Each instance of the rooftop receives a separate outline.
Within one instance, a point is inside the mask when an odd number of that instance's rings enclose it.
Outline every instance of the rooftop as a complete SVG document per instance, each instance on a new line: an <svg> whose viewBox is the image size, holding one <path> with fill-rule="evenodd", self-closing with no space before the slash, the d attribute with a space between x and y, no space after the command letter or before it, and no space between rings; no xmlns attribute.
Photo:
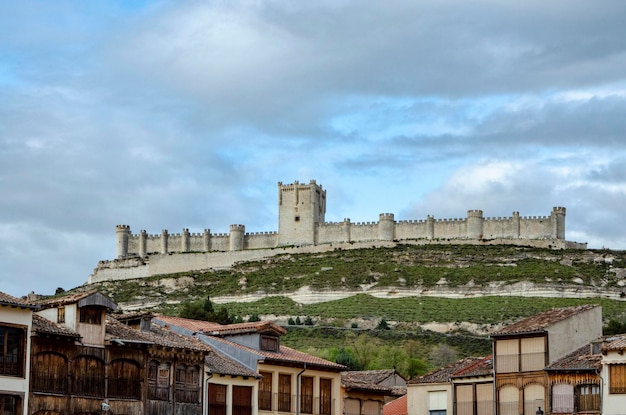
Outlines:
<svg viewBox="0 0 626 415"><path fill-rule="evenodd" d="M522 320L512 324L492 334L491 337L505 336L512 335L532 333L543 333L550 326L556 323L599 306L586 304L588 305L559 308L555 308Z"/></svg>

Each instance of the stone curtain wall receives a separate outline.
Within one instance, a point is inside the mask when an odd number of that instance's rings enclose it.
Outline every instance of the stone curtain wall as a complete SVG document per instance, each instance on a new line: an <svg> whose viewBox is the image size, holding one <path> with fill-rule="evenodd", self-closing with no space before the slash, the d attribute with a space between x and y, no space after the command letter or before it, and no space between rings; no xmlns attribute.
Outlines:
<svg viewBox="0 0 626 415"><path fill-rule="evenodd" d="M505 239L519 240L564 239L565 229L565 208L555 207L550 216L530 217L520 217L517 211L510 217L484 218L481 210L470 210L466 219L436 219L430 215L426 220L408 221L395 221L393 214L388 213L380 214L379 222L352 223L348 218L341 222L317 224L317 244L353 242L382 241L426 240ZM117 230L118 258L125 258L134 256L145 257L149 254L159 254L195 252L236 251L251 249L267 249L285 246L310 245L314 244L298 242L308 238L298 237L290 243L281 244L281 236L276 232L245 233L245 225L231 225L229 234L211 234L208 229L201 233L190 233L187 228L176 234L170 234L165 230L159 235L148 235L144 230L137 234L132 234L128 226L120 225Z"/></svg>

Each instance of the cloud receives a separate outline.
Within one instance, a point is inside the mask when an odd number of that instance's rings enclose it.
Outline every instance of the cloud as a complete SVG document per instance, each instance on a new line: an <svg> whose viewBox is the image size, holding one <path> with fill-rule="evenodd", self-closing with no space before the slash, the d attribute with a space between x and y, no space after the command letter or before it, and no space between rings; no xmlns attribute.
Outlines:
<svg viewBox="0 0 626 415"><path fill-rule="evenodd" d="M623 18L626 6L622 0L550 2L436 1L366 3L350 0L306 2L267 0L125 2L27 1L8 3L0 16L0 103L0 240L3 263L0 280L13 283L5 290L17 296L32 291L33 281L43 293L83 282L99 259L113 258L114 226L122 223L157 234L163 229L226 232L230 223L243 223L250 232L277 230L276 182L315 179L328 190L328 220L374 221L381 212L397 212L401 218L463 217L467 209L483 209L488 216L548 214L553 206L567 206L567 237L581 238L596 246L625 247L623 220L625 147L626 61ZM32 278L14 282L17 274Z"/></svg>

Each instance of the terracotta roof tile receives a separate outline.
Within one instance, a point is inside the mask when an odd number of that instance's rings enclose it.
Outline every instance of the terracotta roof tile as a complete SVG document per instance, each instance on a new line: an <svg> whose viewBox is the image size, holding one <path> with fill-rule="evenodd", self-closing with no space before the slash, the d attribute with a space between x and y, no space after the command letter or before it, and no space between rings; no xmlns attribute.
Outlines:
<svg viewBox="0 0 626 415"><path fill-rule="evenodd" d="M224 338L218 337L212 337L217 341L236 348L252 353L256 354L262 357L261 361L268 364L299 365L306 363L308 367L316 367L336 371L346 370L346 366L339 364L314 356L296 350L285 346L279 346L279 352L273 352L255 349L245 346L239 344Z"/></svg>
<svg viewBox="0 0 626 415"><path fill-rule="evenodd" d="M620 335L610 336L605 339L605 342L602 347L602 351L618 351L626 349L626 334L622 334Z"/></svg>
<svg viewBox="0 0 626 415"><path fill-rule="evenodd" d="M43 334L59 336L74 338L80 338L81 336L77 333L65 327L51 321L43 317L33 313L32 324L33 331L39 334Z"/></svg>
<svg viewBox="0 0 626 415"><path fill-rule="evenodd" d="M232 359L216 351L212 351L206 356L205 361L211 373L215 373L223 375L237 376L257 378L262 377L258 373L253 371L238 363Z"/></svg>
<svg viewBox="0 0 626 415"><path fill-rule="evenodd" d="M583 305L579 306L559 308L552 309L525 319L510 325L492 334L491 337L530 333L544 332L546 328L553 324L588 310L598 307L597 305Z"/></svg>
<svg viewBox="0 0 626 415"><path fill-rule="evenodd" d="M491 355L484 358L476 360L476 361L453 374L452 377L457 378L477 377L482 376L488 376L493 374L493 359Z"/></svg>
<svg viewBox="0 0 626 415"><path fill-rule="evenodd" d="M478 357L468 357L436 370L406 382L410 384L435 383L440 383L449 382L452 377L478 362L483 361L484 357L476 358Z"/></svg>
<svg viewBox="0 0 626 415"><path fill-rule="evenodd" d="M272 332L278 335L286 334L286 330L278 325L268 321L242 323L223 325L217 323L171 316L160 315L156 317L163 322L185 328L195 332L202 332L205 334L215 336L224 336L251 333Z"/></svg>
<svg viewBox="0 0 626 415"><path fill-rule="evenodd" d="M402 385L389 385L380 384L390 377L395 376L400 376L394 369L387 369L385 370L349 371L341 372L341 380L342 384L346 389L351 390L371 391L391 395L399 396L406 393L406 382L402 378Z"/></svg>
<svg viewBox="0 0 626 415"><path fill-rule="evenodd" d="M3 292L0 292L0 305L3 305L15 307L35 309L39 308L39 306L31 303L25 300L19 299Z"/></svg>
<svg viewBox="0 0 626 415"><path fill-rule="evenodd" d="M562 371L577 370L575 371L583 370L594 371L601 368L601 354L591 354L591 345L588 344L557 360L548 366L545 370L552 371Z"/></svg>
<svg viewBox="0 0 626 415"><path fill-rule="evenodd" d="M383 415L408 415L407 396L405 393L405 395L388 403L383 406Z"/></svg>

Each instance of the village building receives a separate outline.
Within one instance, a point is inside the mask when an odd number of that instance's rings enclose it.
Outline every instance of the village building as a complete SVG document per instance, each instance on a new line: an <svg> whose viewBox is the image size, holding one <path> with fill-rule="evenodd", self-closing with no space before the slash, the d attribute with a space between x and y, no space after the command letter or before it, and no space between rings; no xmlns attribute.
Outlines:
<svg viewBox="0 0 626 415"><path fill-rule="evenodd" d="M549 400L549 391L548 377L545 368L559 359L594 340L602 336L602 316L600 307L592 305L578 306L552 309L510 325L492 335L494 355L494 379L498 415L534 415L540 410L544 411Z"/></svg>
<svg viewBox="0 0 626 415"><path fill-rule="evenodd" d="M84 292L41 302L41 308L33 318L31 385L28 413L46 415L69 414L126 414L201 415L203 411L203 385L205 358L211 351L204 343L145 324L139 331L105 313L117 307L110 299L98 292Z"/></svg>
<svg viewBox="0 0 626 415"><path fill-rule="evenodd" d="M213 378L208 381L209 397L209 409L215 403L210 396L235 396L238 392L240 398L236 401L250 406L253 415L282 413L322 415L337 415L342 413L341 371L346 370L345 366L295 350L280 344L280 336L286 333L285 329L271 322L252 322L226 325L177 317L157 316L154 321L163 327L181 334L194 337L209 345L219 353L229 356L260 375L258 382L248 390L241 389L235 390L235 385L225 383ZM226 407L226 415L230 414L230 409Z"/></svg>
<svg viewBox="0 0 626 415"><path fill-rule="evenodd" d="M349 371L341 372L341 380L343 391L343 415L382 415L384 405L406 394L406 380L394 369L379 370Z"/></svg>
<svg viewBox="0 0 626 415"><path fill-rule="evenodd" d="M493 415L493 386L492 363L491 357L468 357L429 373L407 381L407 412L412 415L443 415L456 413L466 415Z"/></svg>
<svg viewBox="0 0 626 415"><path fill-rule="evenodd" d="M601 413L604 415L616 415L626 413L626 334L607 337L601 347L601 358L602 398Z"/></svg>
<svg viewBox="0 0 626 415"><path fill-rule="evenodd" d="M603 341L599 339L583 346L571 353L554 362L545 368L547 374L550 393L550 404L548 411L553 414L566 414L570 415L599 413L601 408L601 396L602 380L600 375L601 365L600 347Z"/></svg>
<svg viewBox="0 0 626 415"><path fill-rule="evenodd" d="M613 369L616 383L626 383L617 373L626 365L626 359L619 360L620 343L607 343L601 348L608 358L603 360L601 377L598 353L600 349L602 324L601 307L593 305L578 306L552 309L512 324L492 334L494 356L482 358L467 358L407 382L407 407L409 415L522 415L606 413L602 401L606 401L606 390L600 400L600 391ZM605 368L605 364L616 364L616 369ZM605 403L618 408L617 404Z"/></svg>
<svg viewBox="0 0 626 415"><path fill-rule="evenodd" d="M0 292L0 414L13 415L28 413L29 381L31 346L32 314L38 307L4 293Z"/></svg>

